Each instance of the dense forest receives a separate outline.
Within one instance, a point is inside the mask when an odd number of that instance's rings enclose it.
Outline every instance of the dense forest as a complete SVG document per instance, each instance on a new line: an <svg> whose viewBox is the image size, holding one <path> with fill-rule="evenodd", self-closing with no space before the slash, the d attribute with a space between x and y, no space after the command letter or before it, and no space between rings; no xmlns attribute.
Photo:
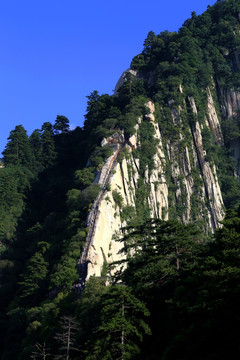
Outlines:
<svg viewBox="0 0 240 360"><path fill-rule="evenodd" d="M0 354L1 360L52 359L121 360L134 359L192 360L237 359L240 355L238 330L240 325L240 190L238 164L232 153L231 143L240 139L240 123L239 110L231 117L225 115L221 100L225 91L240 91L240 0L219 0L201 15L192 14L177 32L164 31L157 35L150 31L143 45L143 52L132 59L131 70L126 73L123 84L114 95L101 94L94 90L89 96L83 128L70 129L69 119L58 114L54 123L46 122L29 136L21 124L11 131L1 160L0 175ZM79 282L79 262L89 229L86 224L87 216L102 187L93 181L105 162L112 154L113 148L101 145L102 139L110 137L115 133L124 134L125 143L135 133L139 118L143 119L139 133L141 146L133 150L133 157L139 160L139 175L135 197L135 208L123 206L121 195L116 191L112 194L116 206L121 209L121 218L124 226L115 237L121 245L122 260L103 265L101 277L90 276L81 292L73 286ZM145 180L146 168L150 174L155 167L154 158L158 145L153 126L147 119L149 111L145 104L150 100L155 103L155 117L164 141L170 139L172 148L178 146L178 152L190 144L190 136L199 120L201 127L206 159L216 170L223 198L225 216L218 228L210 232L203 207L210 207L211 198L200 204L197 195L201 192L200 170L193 168L194 190L191 199L191 222L183 220L187 205L183 191L180 199L176 197L177 186L172 176L170 160L166 163L165 174L168 187L168 220L150 217L149 197L149 185ZM222 141L217 141L205 123L208 88L212 91L216 108L221 121ZM173 103L175 108L182 107L180 127L172 122L170 109ZM117 159L119 163L130 155L124 148ZM191 111L191 98L195 100L198 116ZM199 219L200 208L204 216ZM109 185L105 191L112 192Z"/></svg>

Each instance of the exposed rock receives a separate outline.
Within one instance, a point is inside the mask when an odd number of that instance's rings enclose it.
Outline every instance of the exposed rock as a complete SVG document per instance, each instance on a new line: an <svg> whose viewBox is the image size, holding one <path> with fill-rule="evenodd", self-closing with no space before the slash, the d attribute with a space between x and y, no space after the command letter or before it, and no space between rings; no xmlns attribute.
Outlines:
<svg viewBox="0 0 240 360"><path fill-rule="evenodd" d="M127 69L127 70L123 72L123 73L119 79L115 87L114 91L114 95L118 96L118 91L121 86L123 85L126 80L126 75L129 73L133 75L134 76L138 75L137 74L137 71L131 69Z"/></svg>
<svg viewBox="0 0 240 360"><path fill-rule="evenodd" d="M198 209L197 219L206 221L206 225L212 231L219 227L224 215L223 202L215 165L206 161L206 151L203 146L202 133L203 124L196 120L189 135L192 140L188 146L179 146L185 140L185 136L181 129L183 125L181 114L185 105L176 108L173 101L169 103L173 123L179 130L179 139L175 141L167 139L163 142L159 125L155 118L155 104L150 100L146 105L151 112L145 118L151 122L155 130L155 138L157 142L157 150L154 156L154 168L151 172L146 168L144 183L149 184L150 190L148 198L148 203L150 210L150 216L166 220L169 218L169 185L166 178L166 165L170 163L172 181L176 189L174 194L176 205L181 203L182 209L181 220L185 223L192 221L192 197L196 196ZM89 249L87 255L88 263L88 277L92 275L100 276L104 262L110 262L122 259L122 254L118 252L121 248L121 243L114 240L114 236L117 232L121 237L121 227L125 225L121 218L121 210L114 202L112 191L117 190L123 198L123 206L131 206L135 209L135 199L139 176L139 159L132 156L132 151L140 146L139 129L141 125L141 119L138 119L135 128L135 132L125 144L123 135L113 136L104 140L103 146L113 146L114 154L108 159L95 179L103 188L98 205L94 210L95 214L91 213L90 220L94 222ZM208 90L208 114L205 125L212 131L219 145L224 144L219 121L210 90ZM231 99L231 107L226 99L226 112L231 115L236 111L240 97L233 92L225 96ZM123 147L127 149L129 156L120 163L116 163L116 158ZM194 168L198 169L200 185L197 194L195 181L192 173ZM188 101L197 120L198 111L194 99L189 96ZM105 191L106 178L111 187L111 191Z"/></svg>
<svg viewBox="0 0 240 360"><path fill-rule="evenodd" d="M165 155L162 149L163 148L162 139L159 128L158 124L155 123L155 118L154 113L155 109L154 102L150 101L145 105L149 108L150 112L147 117L152 123L154 127L155 131L155 138L158 141L157 152L154 156L154 161L155 167L152 171L150 175L147 175L147 179L151 187L151 190L149 196L149 204L151 211L151 217L164 218L164 220L168 220L168 189L164 172L164 170L166 163ZM164 208L165 215L162 217Z"/></svg>
<svg viewBox="0 0 240 360"><path fill-rule="evenodd" d="M194 141L198 159L199 165L202 175L204 185L205 195L209 202L209 206L207 207L209 214L209 218L211 222L211 227L214 231L219 225L219 221L223 219L224 214L223 207L223 201L220 188L214 163L211 169L209 162L204 159L206 154L203 148L201 129L198 121L196 121L195 128L193 132ZM194 99L191 99L192 108L194 112L197 111L194 101Z"/></svg>
<svg viewBox="0 0 240 360"><path fill-rule="evenodd" d="M213 98L211 93L209 89L208 90L208 123L215 137L217 142L219 145L223 145L224 143L223 137L219 121L216 110L214 104Z"/></svg>
<svg viewBox="0 0 240 360"><path fill-rule="evenodd" d="M222 103L222 107L223 117L227 118L235 116L237 111L240 107L240 92L233 89L228 90L222 89L221 88Z"/></svg>
<svg viewBox="0 0 240 360"><path fill-rule="evenodd" d="M120 217L119 208L116 208L111 192L110 191L105 194L103 199L99 205L98 212L98 218L96 222L94 235L93 235L88 255L88 260L90 260L88 267L88 278L92 275L101 276L102 266L103 268L104 261L110 262L118 260L123 256L118 254L119 249L120 251L121 246L119 242L117 242L112 238L115 233L119 232L122 225ZM119 163L118 165L117 163L116 172L111 180L111 189L119 191L123 197L125 203L126 205L126 201L125 196L123 189L123 180L121 171Z"/></svg>

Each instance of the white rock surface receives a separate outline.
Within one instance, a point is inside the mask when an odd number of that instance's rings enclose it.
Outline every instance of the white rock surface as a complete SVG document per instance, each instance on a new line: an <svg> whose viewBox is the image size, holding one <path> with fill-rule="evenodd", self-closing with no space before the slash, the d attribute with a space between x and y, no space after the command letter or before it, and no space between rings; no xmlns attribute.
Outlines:
<svg viewBox="0 0 240 360"><path fill-rule="evenodd" d="M192 143L182 147L180 152L179 147L185 136L180 130L179 141L174 143L171 139L163 139L158 124L155 119L155 107L153 102L149 101L146 105L150 110L150 114L145 117L151 122L155 130L155 138L158 144L154 160L155 166L151 173L146 169L144 182L150 184L150 190L148 201L152 217L168 220L169 216L169 186L166 180L165 172L167 160L171 165L172 180L176 186L175 197L176 201L180 201L184 194L185 204L185 209L182 215L182 221L187 224L191 219L191 198L196 190L192 173L194 167L198 167L200 171L200 177L202 184L198 193L199 205L200 210L198 216L199 220L203 218L205 212L209 223L209 227L213 232L219 225L219 221L223 219L224 214L222 197L215 166L206 161L206 152L203 147L202 134L202 128L197 120L190 134L192 138ZM88 266L88 278L92 275L100 276L104 262L112 262L120 259L124 256L118 253L122 244L114 240L115 233L121 234L121 228L123 224L120 215L120 210L113 201L112 190L117 190L122 196L124 205L135 207L135 193L139 177L139 159L132 157L132 151L140 146L139 129L142 119L138 119L135 128L136 132L125 146L129 153L128 157L122 161L121 165L117 163L110 179L111 191L106 191L98 207L94 230L87 258L90 262ZM221 145L223 141L219 121L210 90L208 96L208 116L205 123L213 132L217 141ZM116 146L114 155L107 160L95 181L100 184L104 183L109 174L109 170L121 145ZM181 128L182 124L181 113L185 105L175 109L172 101L170 107L173 124ZM188 98L193 112L197 117L197 108L193 98ZM231 101L237 106L240 99L235 93L230 93ZM234 113L227 103L226 108L229 113ZM204 211L207 202L207 210Z"/></svg>

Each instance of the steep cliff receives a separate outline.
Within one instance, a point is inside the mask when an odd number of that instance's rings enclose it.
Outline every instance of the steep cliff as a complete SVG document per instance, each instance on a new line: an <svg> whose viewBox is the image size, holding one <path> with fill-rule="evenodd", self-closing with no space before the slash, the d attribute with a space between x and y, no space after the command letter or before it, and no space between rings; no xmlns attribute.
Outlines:
<svg viewBox="0 0 240 360"><path fill-rule="evenodd" d="M6 359L23 359L50 354L63 357L61 344L57 347L56 336L67 329L65 319L75 335L75 317L79 324L79 332L75 339L80 351L70 358L100 359L111 356L101 344L107 345L109 351L116 348L112 341L112 333L122 350L123 320L133 320L129 329L140 323L138 308L147 316L149 307L152 335L148 336L137 357L143 359L174 359L239 358L238 339L235 329L239 327L239 305L238 298L239 270L240 152L240 0L221 0L198 17L194 11L177 33L165 31L157 35L150 31L143 45L143 51L135 57L116 85L114 95L101 94L94 90L88 97L84 126L71 131L64 116L57 117L55 126L47 122L29 137L23 126L17 126L10 134L9 141L3 154L4 167L0 167L0 296L1 320L0 357ZM107 265L113 262L128 264L116 277ZM125 259L121 251L123 235L127 235L125 243ZM107 275L109 281L113 278L113 286L104 286ZM128 286L115 286L115 280L122 282ZM111 318L116 313L118 326ZM129 358L136 358L133 352Z"/></svg>
<svg viewBox="0 0 240 360"><path fill-rule="evenodd" d="M143 51L133 59L130 68L123 73L116 86L113 101L121 110L121 116L117 115L110 130L121 129L124 140L120 145L121 149L113 155L118 161L110 170L108 166L111 156L101 170L103 174L107 169L110 173L108 191L104 182L94 224L94 235L89 237L87 242L88 274L101 274L104 263L119 259L119 243L114 240L114 235L130 222L139 222L149 217L163 219L177 219L184 223L195 222L208 235L215 232L224 216L226 208L238 209L240 203L238 178L240 173L240 125L239 116L240 100L239 51L240 47L239 16L239 1L220 1L198 17L194 12L191 18L186 21L178 33L163 32L156 36L151 30L144 43ZM109 109L102 118L108 123L113 113ZM112 141L111 136L101 144L107 148Z"/></svg>
<svg viewBox="0 0 240 360"><path fill-rule="evenodd" d="M175 108L173 102L169 104L173 126L180 129L177 140L173 142L172 139L162 139L160 128L155 116L155 104L151 101L147 101L146 106L149 110L144 119L140 117L135 127L136 133L125 142L121 141L115 148L113 154L107 161L98 175L98 181L102 187L101 201L93 209L95 221L88 225L95 228L92 232L87 255L88 265L88 277L92 275L100 276L105 262L109 263L121 259L120 244L114 240L115 234L121 234L121 228L127 224L128 218L123 217L125 209L131 209L132 213L137 213L136 202L137 192L141 176L140 171L140 159L135 153L141 146L140 130L143 122L149 122L154 130L154 138L156 142L156 152L153 157L154 165L153 169L146 168L144 174L144 182L147 187L146 199L150 217L154 217L166 220L175 215L185 223L195 220L202 224L206 232L213 232L220 226L220 222L224 216L224 206L215 164L206 160L207 153L203 145L202 134L203 126L197 120L192 128L188 130L189 141L187 145L182 145L186 136L183 131L183 122L181 118L182 107ZM213 134L220 147L224 144L219 121L210 90L208 89L207 115L204 121L205 125ZM193 97L188 100L193 113L197 118L198 113ZM113 196L114 192L120 194L121 203L116 203ZM123 153L124 157L112 167L112 161ZM102 146L111 146L112 137L102 142ZM106 184L103 179L109 173L108 179L109 191L106 190Z"/></svg>

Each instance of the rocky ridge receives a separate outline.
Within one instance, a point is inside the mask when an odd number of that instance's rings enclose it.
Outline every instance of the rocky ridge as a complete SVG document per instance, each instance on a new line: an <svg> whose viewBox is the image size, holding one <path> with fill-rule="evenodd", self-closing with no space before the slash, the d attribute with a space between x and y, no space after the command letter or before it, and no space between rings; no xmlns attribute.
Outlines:
<svg viewBox="0 0 240 360"><path fill-rule="evenodd" d="M148 203L151 217L167 220L173 211L174 203L176 208L181 205L182 213L181 221L187 223L193 220L193 212L196 212L196 201L197 203L197 214L194 221L205 221L206 231L214 232L216 228L220 226L219 222L224 218L224 207L215 164L210 164L207 160L202 138L202 125L197 121L191 129L191 144L180 149L180 143L186 136L180 131L179 140L174 143L169 139L163 139L155 114L155 104L150 100L146 105L149 110L149 114L145 116L145 120L149 121L154 128L155 133L154 137L157 141L157 150L154 156L154 168L151 172L146 168L144 182L149 185ZM88 264L88 278L92 275L101 276L104 263L110 263L121 258L119 251L121 247L120 243L114 240L114 235L121 232L121 227L126 225L126 221L122 219L121 215L123 207L130 206L136 209L136 193L139 177L139 159L133 155L133 150L140 147L139 130L141 126L142 119L140 118L135 126L136 132L129 140L124 142L122 134L115 145L114 152L104 165L95 181L103 186L101 199L95 212L95 219L92 232L86 256ZM219 145L223 145L223 140L220 123L210 90L208 90L208 115L205 119L206 126L212 131ZM181 114L182 108L175 108L173 103L169 102L173 124L181 129ZM120 147L127 150L128 155L120 162L115 162L114 169L110 166L117 157ZM118 192L123 200L121 207L115 203L113 194L114 190ZM194 99L188 98L193 114L198 115ZM112 191L107 191L103 179L107 173L109 175L108 182ZM112 146L114 136L103 141L102 146ZM166 176L166 166L170 167L171 177L171 185ZM196 185L196 176L192 176L196 168L199 172ZM173 193L172 205L169 202L170 196L169 191ZM174 186L174 192L170 190Z"/></svg>

